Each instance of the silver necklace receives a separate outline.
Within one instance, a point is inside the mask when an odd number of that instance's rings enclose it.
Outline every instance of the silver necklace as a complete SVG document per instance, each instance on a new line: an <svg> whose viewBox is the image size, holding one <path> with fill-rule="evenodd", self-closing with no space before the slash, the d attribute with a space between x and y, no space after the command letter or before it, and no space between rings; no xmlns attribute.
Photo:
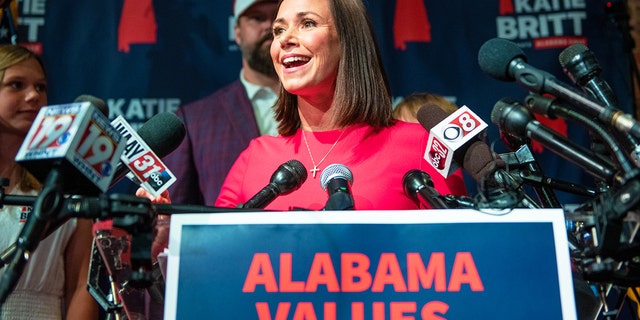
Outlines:
<svg viewBox="0 0 640 320"><path fill-rule="evenodd" d="M308 170L312 173L312 177L315 179L317 172L322 171L318 167L326 158L336 145L342 136L344 134L345 130L343 130L338 138L320 161L316 164L313 157L308 143L306 137L304 130L300 130L302 131L302 135L306 146L311 160L313 165L313 169Z"/></svg>

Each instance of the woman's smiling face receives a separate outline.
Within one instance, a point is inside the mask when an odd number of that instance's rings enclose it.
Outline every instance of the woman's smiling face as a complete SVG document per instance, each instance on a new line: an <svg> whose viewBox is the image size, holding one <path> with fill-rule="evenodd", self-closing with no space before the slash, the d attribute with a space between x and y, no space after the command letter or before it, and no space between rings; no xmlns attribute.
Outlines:
<svg viewBox="0 0 640 320"><path fill-rule="evenodd" d="M284 0L281 4L273 26L274 40L271 46L271 54L276 71L283 86L289 92L296 95L312 95L333 92L340 59L340 45L335 25L329 6L329 0Z"/></svg>

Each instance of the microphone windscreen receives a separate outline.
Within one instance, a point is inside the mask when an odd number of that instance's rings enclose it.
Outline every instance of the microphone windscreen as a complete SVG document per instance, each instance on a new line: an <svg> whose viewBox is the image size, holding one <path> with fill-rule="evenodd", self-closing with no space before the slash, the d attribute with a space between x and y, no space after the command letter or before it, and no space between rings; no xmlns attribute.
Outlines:
<svg viewBox="0 0 640 320"><path fill-rule="evenodd" d="M349 184L353 184L353 175L351 171L344 165L340 164L331 164L323 170L320 178L320 182L322 187L324 191L327 191L327 187L332 179L338 178L349 182Z"/></svg>
<svg viewBox="0 0 640 320"><path fill-rule="evenodd" d="M91 105L97 109L104 115L109 118L109 110L107 105L104 100L101 99L91 95L84 94L79 96L73 101L76 102L87 102L91 103Z"/></svg>
<svg viewBox="0 0 640 320"><path fill-rule="evenodd" d="M279 167L278 168L271 177L270 183L276 186L280 194L284 195L296 190L307 180L307 171L303 164L297 160L293 159L286 162Z"/></svg>
<svg viewBox="0 0 640 320"><path fill-rule="evenodd" d="M155 115L142 125L137 131L138 134L155 153L160 158L164 157L177 148L184 138L186 131L184 124L176 115L170 112L163 112Z"/></svg>
<svg viewBox="0 0 640 320"><path fill-rule="evenodd" d="M477 141L471 144L464 155L464 161L463 159L464 168L476 182L481 182L498 168L501 168L505 166L505 161L499 158L494 158L494 154L488 145L482 141Z"/></svg>
<svg viewBox="0 0 640 320"><path fill-rule="evenodd" d="M494 38L485 42L480 48L478 54L478 62L480 67L485 73L498 80L505 81L513 81L514 79L509 72L509 66L511 62L518 57L526 61L526 56L521 48L516 44L508 40L500 38Z"/></svg>
<svg viewBox="0 0 640 320"><path fill-rule="evenodd" d="M429 103L421 107L418 111L416 115L418 121L428 132L434 127L441 122L451 114L448 113L435 104Z"/></svg>

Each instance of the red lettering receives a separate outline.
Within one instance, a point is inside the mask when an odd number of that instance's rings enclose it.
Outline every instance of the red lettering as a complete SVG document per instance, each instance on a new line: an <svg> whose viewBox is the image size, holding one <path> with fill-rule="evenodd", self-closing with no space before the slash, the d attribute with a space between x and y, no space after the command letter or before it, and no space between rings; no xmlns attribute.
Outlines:
<svg viewBox="0 0 640 320"><path fill-rule="evenodd" d="M360 302L353 302L352 304L351 315L352 313L351 319L354 320L364 320L364 303Z"/></svg>
<svg viewBox="0 0 640 320"><path fill-rule="evenodd" d="M341 256L341 274L342 292L362 292L366 290L370 287L372 280L371 275L368 271L370 264L369 256L359 253L343 253ZM359 278L359 281L355 280Z"/></svg>
<svg viewBox="0 0 640 320"><path fill-rule="evenodd" d="M337 316L337 310L336 303L334 302L325 302L324 305L324 319L322 320L336 320Z"/></svg>
<svg viewBox="0 0 640 320"><path fill-rule="evenodd" d="M304 281L292 281L292 253L281 253L280 256L280 292L304 292Z"/></svg>
<svg viewBox="0 0 640 320"><path fill-rule="evenodd" d="M406 292L407 290L402 273L401 269L397 260L395 253L381 253L380 259L371 290L374 292L380 292L384 291L384 286L388 284L393 285L395 292Z"/></svg>
<svg viewBox="0 0 640 320"><path fill-rule="evenodd" d="M446 320L446 318L440 316L439 314L444 315L448 311L449 307L446 303L439 301L432 301L427 303L422 307L421 312L421 316L422 320Z"/></svg>
<svg viewBox="0 0 640 320"><path fill-rule="evenodd" d="M405 313L415 313L417 309L415 302L390 302L390 320L413 320L416 318L413 316L405 316Z"/></svg>
<svg viewBox="0 0 640 320"><path fill-rule="evenodd" d="M472 291L484 291L484 287L475 264L473 257L470 252L457 252L454 262L448 289L449 292L459 292L463 283L469 284Z"/></svg>
<svg viewBox="0 0 640 320"><path fill-rule="evenodd" d="M310 270L305 289L305 292L316 292L318 285L323 284L327 286L327 292L340 292L340 286L332 263L330 255L327 253L316 253Z"/></svg>
<svg viewBox="0 0 640 320"><path fill-rule="evenodd" d="M373 302L373 308L372 306L373 311L373 315L372 320L385 320L385 303L383 302Z"/></svg>
<svg viewBox="0 0 640 320"><path fill-rule="evenodd" d="M293 320L318 320L314 311L313 304L310 302L301 302L297 305L293 318Z"/></svg>
<svg viewBox="0 0 640 320"><path fill-rule="evenodd" d="M256 286L259 285L264 285L266 292L277 292L278 290L272 265L269 257L267 253L255 253L248 271L242 291L245 292L255 292Z"/></svg>
<svg viewBox="0 0 640 320"><path fill-rule="evenodd" d="M270 311L269 306L266 302L258 302L254 305L256 305L256 309L259 320L272 320ZM280 302L278 305L275 318L274 320L286 320L291 306L291 302Z"/></svg>
<svg viewBox="0 0 640 320"><path fill-rule="evenodd" d="M433 252L431 256L426 269L419 253L407 253L407 276L408 290L411 292L418 292L420 289L420 285L425 289L430 289L435 283L435 292L446 292L446 281L445 256L443 252Z"/></svg>

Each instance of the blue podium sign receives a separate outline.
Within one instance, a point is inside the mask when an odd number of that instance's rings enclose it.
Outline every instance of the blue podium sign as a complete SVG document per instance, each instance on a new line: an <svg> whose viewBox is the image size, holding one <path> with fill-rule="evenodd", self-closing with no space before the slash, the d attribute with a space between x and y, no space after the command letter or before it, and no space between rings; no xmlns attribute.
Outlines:
<svg viewBox="0 0 640 320"><path fill-rule="evenodd" d="M516 210L507 213L466 210L308 212L272 212L176 215L172 216L166 288L165 315L167 319L302 319L404 320L417 319L576 319L570 260L563 213L561 209Z"/></svg>

